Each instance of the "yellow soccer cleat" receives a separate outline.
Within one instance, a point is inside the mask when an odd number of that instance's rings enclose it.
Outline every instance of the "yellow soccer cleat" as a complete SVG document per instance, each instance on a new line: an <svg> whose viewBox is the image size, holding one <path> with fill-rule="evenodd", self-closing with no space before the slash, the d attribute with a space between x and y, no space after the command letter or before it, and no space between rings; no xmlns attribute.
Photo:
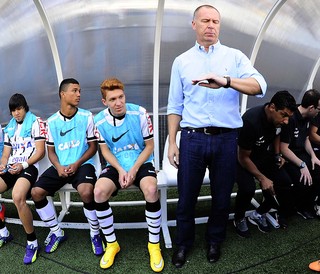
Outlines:
<svg viewBox="0 0 320 274"><path fill-rule="evenodd" d="M149 242L148 245L148 249L150 256L150 265L153 271L156 272L160 272L163 270L164 266L164 261L162 256L160 247L160 243L154 244L153 244Z"/></svg>
<svg viewBox="0 0 320 274"><path fill-rule="evenodd" d="M309 264L309 268L314 271L320 272L320 260L318 260Z"/></svg>
<svg viewBox="0 0 320 274"><path fill-rule="evenodd" d="M120 250L120 247L117 241L116 241L112 243L107 243L107 248L106 246L105 252L103 256L100 261L100 267L104 269L110 268L113 265L115 257Z"/></svg>

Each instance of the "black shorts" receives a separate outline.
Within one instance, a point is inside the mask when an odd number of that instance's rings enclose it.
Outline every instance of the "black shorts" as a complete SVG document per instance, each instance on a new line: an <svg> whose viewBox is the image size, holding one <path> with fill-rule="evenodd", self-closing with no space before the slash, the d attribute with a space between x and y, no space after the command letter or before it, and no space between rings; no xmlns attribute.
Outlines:
<svg viewBox="0 0 320 274"><path fill-rule="evenodd" d="M140 182L144 177L151 176L157 178L156 174L155 169L152 163L144 163L139 169L136 175L136 180L132 183L136 186L140 188ZM99 177L100 178L107 178L113 181L117 189L117 190L121 189L121 186L119 182L119 174L117 170L112 166L108 166L104 169L103 169ZM116 196L117 195L117 191L112 194L112 196Z"/></svg>
<svg viewBox="0 0 320 274"><path fill-rule="evenodd" d="M49 167L39 178L37 182L34 185L34 187L39 187L45 190L49 193L49 196L53 196L58 190L68 183L72 184L73 188L77 189L78 185L82 183L89 183L94 185L97 179L94 166L90 164L84 164L78 169L74 175L65 178L59 177L58 173L54 166Z"/></svg>
<svg viewBox="0 0 320 274"><path fill-rule="evenodd" d="M28 168L24 169L18 174L11 174L8 172L4 173L6 174L1 175L1 177L4 181L7 186L7 190L11 189L19 178L23 178L27 179L30 183L30 188L27 198L28 198L32 197L30 195L31 191L30 191L32 187L35 183L38 177L38 170L34 165L30 165Z"/></svg>

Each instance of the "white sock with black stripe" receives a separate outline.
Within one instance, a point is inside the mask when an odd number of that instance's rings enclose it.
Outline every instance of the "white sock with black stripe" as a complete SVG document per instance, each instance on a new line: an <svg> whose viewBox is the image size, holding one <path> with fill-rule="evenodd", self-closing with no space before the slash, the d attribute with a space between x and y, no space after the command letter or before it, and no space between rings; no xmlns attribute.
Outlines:
<svg viewBox="0 0 320 274"><path fill-rule="evenodd" d="M110 207L108 202L104 202L106 203L96 203L97 206L96 213L99 223L101 229L104 235L107 242L111 243L116 241L116 237L114 229L114 222L113 213L111 207Z"/></svg>
<svg viewBox="0 0 320 274"><path fill-rule="evenodd" d="M159 199L156 203L151 203L147 202L146 207L145 213L147 224L148 224L149 240L150 243L158 243L160 240L161 220L161 211L160 204ZM157 209L156 210L156 211L153 210Z"/></svg>

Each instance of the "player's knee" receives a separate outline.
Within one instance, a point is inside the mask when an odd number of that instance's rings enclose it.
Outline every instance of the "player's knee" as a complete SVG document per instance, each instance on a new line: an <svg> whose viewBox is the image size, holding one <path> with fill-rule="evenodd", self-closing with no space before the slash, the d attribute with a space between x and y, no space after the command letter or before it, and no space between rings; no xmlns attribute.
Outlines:
<svg viewBox="0 0 320 274"><path fill-rule="evenodd" d="M96 202L101 203L107 201L110 197L112 193L109 191L108 191L105 189L98 186L96 186L94 190L94 198Z"/></svg>
<svg viewBox="0 0 320 274"><path fill-rule="evenodd" d="M157 200L158 198L158 189L156 184L151 183L149 184L145 187L143 192L146 200Z"/></svg>
<svg viewBox="0 0 320 274"><path fill-rule="evenodd" d="M46 194L44 190L44 189L38 187L34 187L33 189L32 187L31 193L32 199L36 202L43 200L45 198Z"/></svg>
<svg viewBox="0 0 320 274"><path fill-rule="evenodd" d="M81 198L84 203L89 203L93 201L93 190L88 188L84 189L80 192L79 193Z"/></svg>
<svg viewBox="0 0 320 274"><path fill-rule="evenodd" d="M12 194L12 198L14 203L17 208L19 208L26 204L26 195L23 193L19 192L17 193L13 192Z"/></svg>

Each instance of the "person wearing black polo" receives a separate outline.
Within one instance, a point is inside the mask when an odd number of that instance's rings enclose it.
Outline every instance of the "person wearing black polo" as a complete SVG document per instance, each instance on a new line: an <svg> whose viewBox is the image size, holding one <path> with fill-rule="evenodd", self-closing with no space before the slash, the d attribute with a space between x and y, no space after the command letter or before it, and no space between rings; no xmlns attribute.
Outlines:
<svg viewBox="0 0 320 274"><path fill-rule="evenodd" d="M254 195L257 181L259 182L264 196L264 200L261 204L249 217L249 221L258 227L261 232L268 232L269 230L265 215L272 207L278 207L275 203L274 195L277 193L277 198L284 207L283 189L288 189L291 183L290 179L280 166L282 160L274 154L279 152L279 141L276 150L273 145L281 130L281 126L286 125L296 108L296 103L294 97L287 91L279 91L274 95L269 103L249 109L242 117L244 126L240 129L238 143L238 159L237 180L238 190L235 202L235 216L234 223L237 233L241 236L246 238L250 235L245 216L245 212L250 207L250 202ZM280 163L276 161L280 159Z"/></svg>
<svg viewBox="0 0 320 274"><path fill-rule="evenodd" d="M312 119L310 125L311 125L310 128L309 136L313 150L318 159L320 159L320 115L318 115ZM320 191L318 188L317 193L318 198L317 196L316 202L314 206L315 212L317 217L320 217L320 194L319 196ZM319 171L317 172L320 172L319 168L316 166L315 166Z"/></svg>
<svg viewBox="0 0 320 274"><path fill-rule="evenodd" d="M311 124L309 136L313 150L319 160L320 158L320 115L318 115L311 120ZM309 268L314 271L319 272L320 272L320 261L319 259L315 261L314 261L309 264ZM316 193L318 193L316 202L314 206L315 212L317 217L319 218L320 216L320 197L319 192Z"/></svg>
<svg viewBox="0 0 320 274"><path fill-rule="evenodd" d="M313 210L316 193L316 185L320 183L319 172L320 161L316 156L312 148L309 138L309 132L310 120L318 115L320 111L320 92L314 89L306 91L299 106L292 117L290 118L289 123L281 132L281 144L280 142L281 152L288 162L284 166L284 167L294 183L295 204L297 212L300 215L305 219L310 219L314 218Z"/></svg>

